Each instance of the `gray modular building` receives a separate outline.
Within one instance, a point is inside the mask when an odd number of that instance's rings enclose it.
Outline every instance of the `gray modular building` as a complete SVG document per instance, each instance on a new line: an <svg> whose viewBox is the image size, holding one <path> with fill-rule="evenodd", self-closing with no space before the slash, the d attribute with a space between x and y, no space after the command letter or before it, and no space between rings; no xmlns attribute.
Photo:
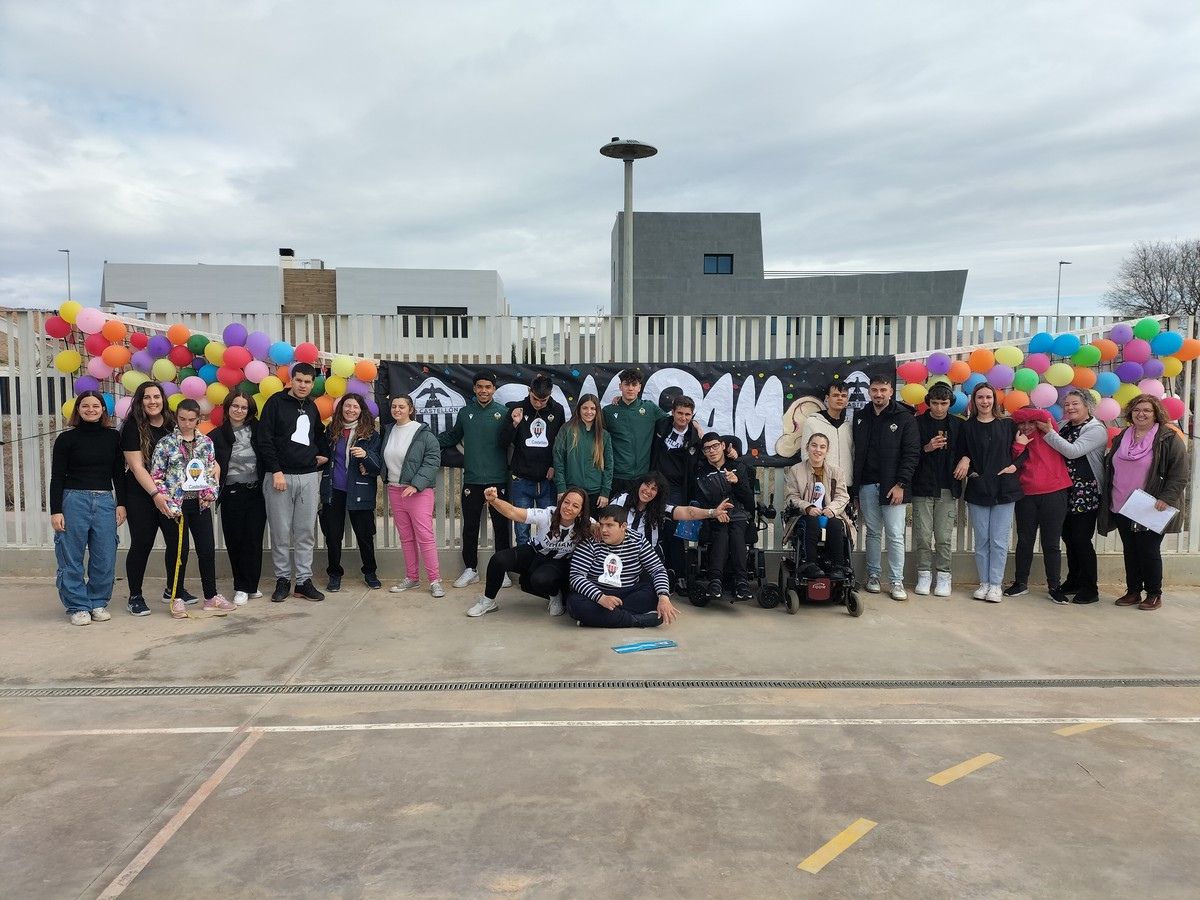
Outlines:
<svg viewBox="0 0 1200 900"><path fill-rule="evenodd" d="M746 314L763 315L956 315L960 312L967 274L967 270L877 272L769 277L765 276L760 213L688 213L634 212L633 287L635 315L690 315ZM612 233L612 310L620 310L620 289L623 259L621 235L623 213L618 213Z"/></svg>

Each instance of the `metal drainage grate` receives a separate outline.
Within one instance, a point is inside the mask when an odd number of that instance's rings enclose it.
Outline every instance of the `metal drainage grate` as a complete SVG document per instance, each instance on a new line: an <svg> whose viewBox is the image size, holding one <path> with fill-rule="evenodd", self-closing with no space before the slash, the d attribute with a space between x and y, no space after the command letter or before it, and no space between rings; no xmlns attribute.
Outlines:
<svg viewBox="0 0 1200 900"><path fill-rule="evenodd" d="M809 689L830 690L931 689L1077 688L1200 687L1200 677L1117 677L1111 678L944 679L628 679L426 682L306 683L296 684L102 686L0 688L0 698L136 697L173 696L447 692L578 690L704 689Z"/></svg>

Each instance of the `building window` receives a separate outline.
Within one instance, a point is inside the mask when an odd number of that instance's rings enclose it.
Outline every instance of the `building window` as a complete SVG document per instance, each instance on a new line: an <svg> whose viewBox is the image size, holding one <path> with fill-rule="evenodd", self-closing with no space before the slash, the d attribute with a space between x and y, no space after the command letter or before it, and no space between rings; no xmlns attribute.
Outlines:
<svg viewBox="0 0 1200 900"><path fill-rule="evenodd" d="M406 338L410 337L410 316L414 324L414 329L416 338L437 337L437 330L441 332L441 337L459 339L468 337L467 307L397 306L397 315L402 316L402 336ZM440 329L435 329L436 324L440 324Z"/></svg>
<svg viewBox="0 0 1200 900"><path fill-rule="evenodd" d="M704 274L714 274L725 275L732 274L733 264L733 254L705 254L703 258L703 270Z"/></svg>

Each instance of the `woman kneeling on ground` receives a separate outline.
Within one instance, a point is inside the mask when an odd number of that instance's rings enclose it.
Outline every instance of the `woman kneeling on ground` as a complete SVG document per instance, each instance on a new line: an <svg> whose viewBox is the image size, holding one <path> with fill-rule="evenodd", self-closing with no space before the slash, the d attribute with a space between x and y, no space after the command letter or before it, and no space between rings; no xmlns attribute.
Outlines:
<svg viewBox="0 0 1200 900"><path fill-rule="evenodd" d="M582 488L572 486L558 496L558 506L543 509L515 507L499 497L495 487L486 488L483 495L487 503L511 521L534 526L535 530L530 543L495 552L488 562L484 595L467 611L467 616L478 617L499 608L496 598L508 572L518 573L521 590L548 599L548 611L551 616L561 616L564 612L563 596L567 589L571 552L591 534L588 496Z"/></svg>

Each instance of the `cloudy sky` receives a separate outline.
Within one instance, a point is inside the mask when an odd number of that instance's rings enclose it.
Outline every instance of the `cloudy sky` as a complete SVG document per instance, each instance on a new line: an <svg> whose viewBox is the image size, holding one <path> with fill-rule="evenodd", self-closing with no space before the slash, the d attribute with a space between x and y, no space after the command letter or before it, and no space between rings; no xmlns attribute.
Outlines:
<svg viewBox="0 0 1200 900"><path fill-rule="evenodd" d="M636 208L672 211L761 211L767 269L805 270L969 268L964 311L1048 310L1053 307L1057 260L1072 260L1063 281L1064 311L1094 311L1117 263L1134 241L1200 237L1197 149L1200 145L1200 9L1188 0L975 3L621 2L232 2L3 0L0 20L0 305L54 306L66 295L62 248L70 248L75 298L97 301L102 261L273 264L279 245L343 266L499 269L515 313L590 312L608 303L609 234L621 199L621 166L596 152L613 134L655 143L661 153L636 169Z"/></svg>

